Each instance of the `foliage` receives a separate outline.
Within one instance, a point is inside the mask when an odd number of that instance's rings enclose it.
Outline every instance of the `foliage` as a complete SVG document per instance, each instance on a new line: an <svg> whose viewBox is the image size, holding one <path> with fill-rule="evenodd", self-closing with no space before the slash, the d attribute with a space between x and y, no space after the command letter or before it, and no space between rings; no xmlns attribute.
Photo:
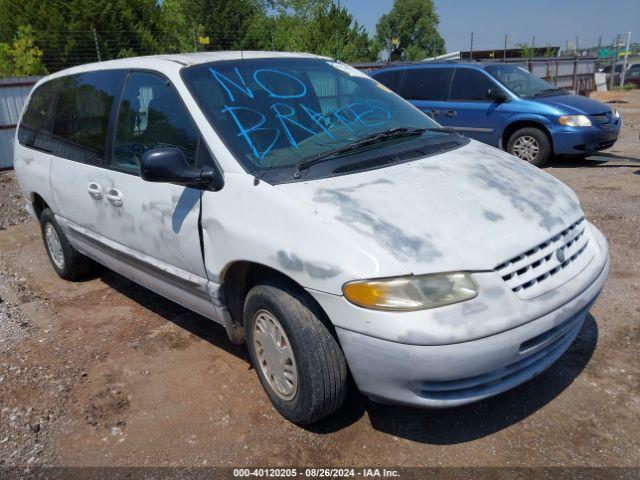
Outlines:
<svg viewBox="0 0 640 480"><path fill-rule="evenodd" d="M440 22L434 6L432 0L395 0L391 12L382 16L376 27L376 43L389 53L390 60L419 60L444 53L444 41L438 32L437 27Z"/></svg>
<svg viewBox="0 0 640 480"><path fill-rule="evenodd" d="M35 41L43 51L42 60L49 70L56 70L81 63L93 62L98 60L94 39L95 31L102 59L116 58L130 50L137 55L142 55L156 52L161 8L155 0L21 0L19 9L12 0L0 0L0 41L7 41L8 32L17 32L19 25L32 25L35 32Z"/></svg>
<svg viewBox="0 0 640 480"><path fill-rule="evenodd" d="M33 27L20 25L12 43L0 43L0 77L16 77L46 74L47 72L41 59L43 52L35 45L34 38L34 32Z"/></svg>
<svg viewBox="0 0 640 480"><path fill-rule="evenodd" d="M213 50L226 50L253 47L247 44L247 34L250 30L253 23L259 20L265 13L259 0L182 0L182 11L187 23L191 28L191 46L188 50L193 51L193 41L195 34L202 37L209 37L209 44L206 48Z"/></svg>
<svg viewBox="0 0 640 480"><path fill-rule="evenodd" d="M522 57L529 59L529 58L533 58L535 55L535 50L530 44L526 43L523 43L519 45L520 48L522 53Z"/></svg>
<svg viewBox="0 0 640 480"><path fill-rule="evenodd" d="M375 60L378 52L374 50L372 41L362 26L356 22L346 8L337 6L332 0L280 0L272 3L272 8L276 13L263 19L263 30L266 34L264 42L269 49L281 51L295 51L308 52L331 57L350 62Z"/></svg>
<svg viewBox="0 0 640 480"><path fill-rule="evenodd" d="M50 72L82 63L141 55L212 50L247 49L309 52L337 58L346 62L372 61L377 59L381 50L390 48L390 38L399 38L400 46L392 51L394 58L417 59L443 51L444 43L437 31L438 18L431 0L396 0L392 11L381 19L376 37L372 38L347 10L332 0L34 0L22 0L18 9L11 0L0 0L0 42L11 44L21 25L32 25L31 41L41 49L40 60Z"/></svg>

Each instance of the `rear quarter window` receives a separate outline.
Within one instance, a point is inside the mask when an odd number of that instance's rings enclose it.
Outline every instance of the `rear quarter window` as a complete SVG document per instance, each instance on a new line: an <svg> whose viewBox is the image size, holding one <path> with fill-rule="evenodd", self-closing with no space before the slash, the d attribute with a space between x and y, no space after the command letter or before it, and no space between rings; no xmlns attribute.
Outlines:
<svg viewBox="0 0 640 480"><path fill-rule="evenodd" d="M52 121L52 113L62 79L54 79L37 86L31 96L28 104L18 128L18 140L21 145L49 152L51 151L50 132Z"/></svg>

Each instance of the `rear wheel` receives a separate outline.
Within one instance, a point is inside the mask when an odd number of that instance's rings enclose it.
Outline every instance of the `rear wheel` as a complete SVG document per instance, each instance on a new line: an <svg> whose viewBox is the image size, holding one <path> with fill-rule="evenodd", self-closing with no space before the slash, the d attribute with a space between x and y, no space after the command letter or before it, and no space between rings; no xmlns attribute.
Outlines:
<svg viewBox="0 0 640 480"><path fill-rule="evenodd" d="M245 301L244 322L249 354L261 382L274 406L282 416L297 424L308 424L329 416L339 408L343 402L347 391L347 365L342 351L323 315L305 293L282 281L275 279L266 281L250 289Z"/></svg>
<svg viewBox="0 0 640 480"><path fill-rule="evenodd" d="M57 274L62 278L68 280L75 280L83 277L87 275L91 272L93 265L91 260L74 249L69 242L66 236L57 223L54 214L50 209L46 208L40 215L41 230L46 250L53 267Z"/></svg>
<svg viewBox="0 0 640 480"><path fill-rule="evenodd" d="M551 153L551 143L547 135L542 130L532 127L527 127L518 130L512 134L507 143L507 151L513 155L534 165L540 167L544 166L549 160Z"/></svg>

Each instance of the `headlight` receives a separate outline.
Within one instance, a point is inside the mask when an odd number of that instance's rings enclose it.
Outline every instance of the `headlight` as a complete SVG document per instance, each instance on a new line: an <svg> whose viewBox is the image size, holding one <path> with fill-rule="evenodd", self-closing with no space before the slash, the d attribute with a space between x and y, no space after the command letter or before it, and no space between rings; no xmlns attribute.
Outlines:
<svg viewBox="0 0 640 480"><path fill-rule="evenodd" d="M409 311L433 308L464 301L475 297L478 293L477 286L468 273L462 272L453 272L372 280L354 281L343 285L343 293L348 300L361 307L378 310Z"/></svg>
<svg viewBox="0 0 640 480"><path fill-rule="evenodd" d="M589 127L592 125L591 121L588 116L584 115L567 115L559 117L559 122L561 125L575 127Z"/></svg>
<svg viewBox="0 0 640 480"><path fill-rule="evenodd" d="M613 118L616 120L620 119L620 114L618 110L616 109L614 109L613 112Z"/></svg>

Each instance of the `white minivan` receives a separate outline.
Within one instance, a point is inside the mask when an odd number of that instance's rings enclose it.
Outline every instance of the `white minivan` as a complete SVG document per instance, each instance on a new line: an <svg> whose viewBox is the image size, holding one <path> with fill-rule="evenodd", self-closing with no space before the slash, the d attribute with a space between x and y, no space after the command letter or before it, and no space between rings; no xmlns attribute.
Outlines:
<svg viewBox="0 0 640 480"><path fill-rule="evenodd" d="M295 423L311 423L332 414L343 402L350 374L361 392L376 401L426 407L446 407L466 404L508 390L540 373L558 359L575 339L609 272L608 246L602 234L586 220L574 192L548 174L504 152L446 130L384 86L341 62L313 55L265 52L221 52L132 58L76 67L43 78L35 87L19 125L15 148L15 171L32 216L40 222L46 250L58 275L70 281L88 273L94 260L225 327L232 342L246 342L253 365L276 410Z"/></svg>

